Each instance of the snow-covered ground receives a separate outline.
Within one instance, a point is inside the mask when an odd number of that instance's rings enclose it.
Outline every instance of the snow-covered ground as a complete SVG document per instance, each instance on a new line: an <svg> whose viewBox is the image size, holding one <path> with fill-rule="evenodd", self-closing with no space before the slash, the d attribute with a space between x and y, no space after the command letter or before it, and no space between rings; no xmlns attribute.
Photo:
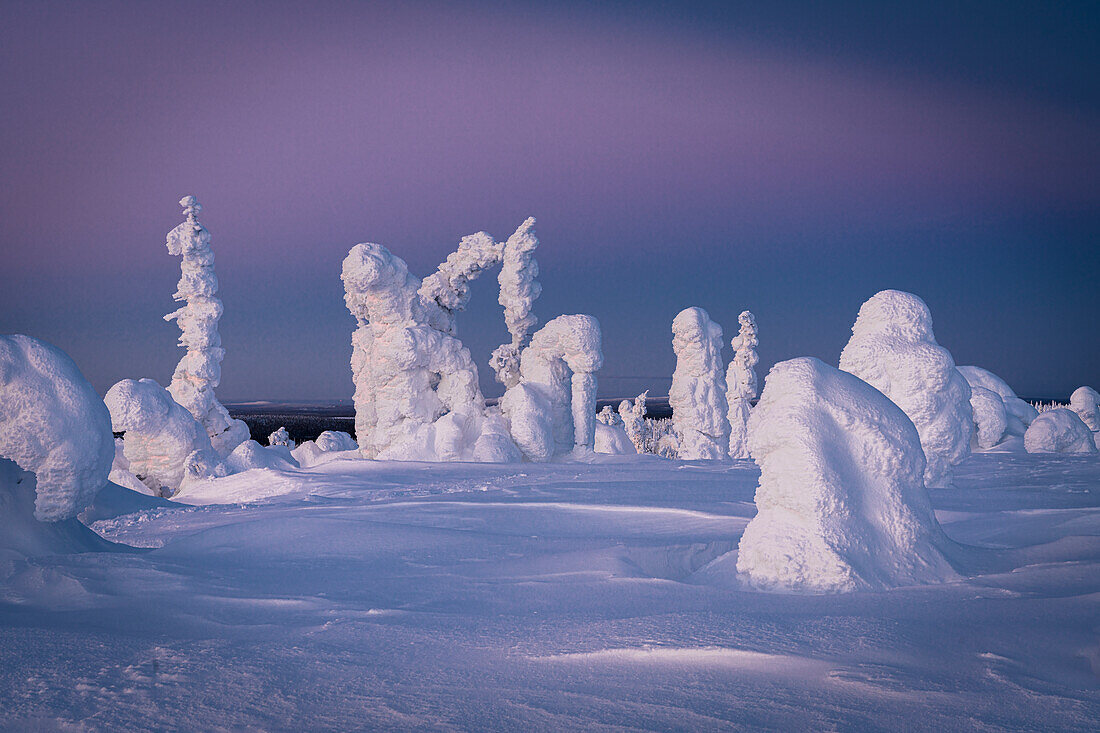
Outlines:
<svg viewBox="0 0 1100 733"><path fill-rule="evenodd" d="M338 459L304 470L281 473L259 469L189 488L177 504L108 486L83 518L106 539L152 549L51 556L1 568L10 577L0 588L0 727L13 730L604 729L1039 729L1094 730L1100 715L1100 463L1094 457L989 453L972 455L955 472L956 487L931 490L936 515L967 565L959 582L878 592L807 596L761 592L737 586L736 545L750 517L759 473L751 462L674 462L650 456L598 457L593 462L497 465L401 463Z"/></svg>

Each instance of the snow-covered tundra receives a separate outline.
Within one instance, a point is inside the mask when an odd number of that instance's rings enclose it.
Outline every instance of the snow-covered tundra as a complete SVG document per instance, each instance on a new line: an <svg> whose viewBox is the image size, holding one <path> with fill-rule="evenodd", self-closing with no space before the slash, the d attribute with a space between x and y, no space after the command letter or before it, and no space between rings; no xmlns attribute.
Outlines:
<svg viewBox="0 0 1100 733"><path fill-rule="evenodd" d="M750 418L749 446L762 475L755 496L757 514L747 525L738 547L737 570L749 584L760 588L807 592L838 592L932 583L956 576L944 553L949 543L934 515L924 483L925 459L916 428L899 407L861 379L809 357L780 362L769 371L762 395Z"/></svg>
<svg viewBox="0 0 1100 733"><path fill-rule="evenodd" d="M930 312L922 299L909 293L886 289L876 294L862 305L852 329L852 337L840 356L840 368L871 384L898 405L916 426L927 462L925 481L928 486L943 486L949 484L951 467L969 456L974 428L969 385L956 368L951 354L936 342Z"/></svg>

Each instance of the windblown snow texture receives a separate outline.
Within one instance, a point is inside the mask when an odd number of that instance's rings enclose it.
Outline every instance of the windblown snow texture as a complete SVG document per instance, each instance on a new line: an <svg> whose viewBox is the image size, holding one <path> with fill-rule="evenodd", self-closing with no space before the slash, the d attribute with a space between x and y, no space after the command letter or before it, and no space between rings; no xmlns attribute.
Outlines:
<svg viewBox="0 0 1100 733"><path fill-rule="evenodd" d="M750 457L747 439L747 426L751 408L751 400L757 397L757 380L755 368L759 360L756 350L759 342L755 319L752 313L746 310L741 313L738 319L740 325L739 334L730 341L735 354L726 372L726 393L728 404L728 419L730 427L729 452L730 457L736 459L746 459Z"/></svg>
<svg viewBox="0 0 1100 733"><path fill-rule="evenodd" d="M182 257L181 276L174 299L186 305L165 316L166 321L175 320L182 331L179 342L187 351L177 366L168 390L176 401L190 412L204 427L215 451L223 458L250 435L245 422L232 419L217 399L214 391L220 382L222 361L225 354L218 331L218 323L223 311L221 300L216 297L218 282L214 270L214 255L210 247L210 234L196 218L202 207L194 196L186 196L180 200L187 219L167 234L167 246L170 254Z"/></svg>
<svg viewBox="0 0 1100 733"><path fill-rule="evenodd" d="M107 481L114 457L114 440L111 429L111 418L103 402L68 355L50 344L22 335L0 336L0 458L11 460L24 470L34 474L34 516L45 523L70 519L86 507Z"/></svg>
<svg viewBox="0 0 1100 733"><path fill-rule="evenodd" d="M900 408L864 381L813 358L800 358L776 364L768 374L763 393L750 418L749 449L762 474L755 498L758 513L747 525L738 550L737 569L747 582L759 588L802 592L840 592L930 583L955 576L942 551L947 541L934 516L924 481L925 461L917 431Z"/></svg>
<svg viewBox="0 0 1100 733"><path fill-rule="evenodd" d="M926 305L918 296L895 290L884 290L863 303L852 329L853 335L841 355L840 368L862 379L878 389L900 407L916 426L927 461L925 483L929 486L949 485L951 466L960 462L970 453L974 428L969 385L955 367L951 354L936 342L932 327L932 318Z"/></svg>
<svg viewBox="0 0 1100 733"><path fill-rule="evenodd" d="M678 314L672 323L673 347L676 357L676 366L668 399L673 410L673 421L679 440L679 459L715 459L725 457L729 447L728 405L721 353L722 345L722 330L701 307L689 307Z"/></svg>

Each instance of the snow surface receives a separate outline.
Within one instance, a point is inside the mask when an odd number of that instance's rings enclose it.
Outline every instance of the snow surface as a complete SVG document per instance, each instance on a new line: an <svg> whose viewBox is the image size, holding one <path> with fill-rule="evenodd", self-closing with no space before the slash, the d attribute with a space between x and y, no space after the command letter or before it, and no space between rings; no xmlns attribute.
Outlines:
<svg viewBox="0 0 1100 733"><path fill-rule="evenodd" d="M0 729L15 730L619 730L623 729L944 730L1093 730L1100 713L1096 620L1100 615L1100 461L1088 456L991 453L971 455L956 469L954 488L930 492L944 531L961 549L958 580L902 589L807 596L763 592L742 586L733 570L760 474L748 463L666 461L650 455L522 465L424 464L335 459L310 469L250 471L210 482L219 494L187 506L107 486L85 516L105 537L152 549L138 553L85 553L33 558L0 584Z"/></svg>
<svg viewBox="0 0 1100 733"><path fill-rule="evenodd" d="M34 496L33 516L45 523L73 518L87 505L106 482L114 459L115 448L110 416L102 401L67 354L47 343L22 335L0 336L0 463L11 461L34 476L21 480ZM15 483L13 479L0 487L0 502Z"/></svg>
<svg viewBox="0 0 1100 733"><path fill-rule="evenodd" d="M672 323L673 347L676 357L676 365L669 394L669 401L673 411L673 422L678 438L678 454L680 459L718 459L726 456L729 448L729 425L727 417L728 406L722 356L722 330L701 307L689 307L677 314Z"/></svg>
<svg viewBox="0 0 1100 733"><path fill-rule="evenodd" d="M853 335L840 356L840 368L862 379L878 389L900 407L916 426L927 461L925 481L928 486L942 486L950 483L950 467L969 456L974 428L971 409L969 384L956 368L951 354L937 343L933 332L931 315L924 301L912 294L894 290L885 290L876 294L862 305L852 329Z"/></svg>
<svg viewBox="0 0 1100 733"><path fill-rule="evenodd" d="M921 584L955 578L955 573L943 553L949 545L934 516L923 481L926 466L918 433L902 410L866 382L809 356L776 364L769 372L762 395L750 419L749 443L752 456L762 473L755 500L758 512L745 530L739 546L737 571L756 587L804 592L837 592Z"/></svg>
<svg viewBox="0 0 1100 733"><path fill-rule="evenodd" d="M1032 422L1024 436L1024 443L1028 453L1074 453L1093 454L1097 453L1097 446L1092 433L1075 411L1065 408L1059 408L1043 412Z"/></svg>

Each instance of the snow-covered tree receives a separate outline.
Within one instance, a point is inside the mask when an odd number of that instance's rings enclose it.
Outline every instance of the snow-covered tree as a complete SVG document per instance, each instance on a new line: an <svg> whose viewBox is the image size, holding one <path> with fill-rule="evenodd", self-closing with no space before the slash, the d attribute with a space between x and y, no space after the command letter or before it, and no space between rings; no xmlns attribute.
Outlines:
<svg viewBox="0 0 1100 733"><path fill-rule="evenodd" d="M730 457L736 459L749 459L749 452L747 440L747 426L751 408L751 401L757 397L757 380L755 368L759 360L756 350L758 343L758 332L753 314L746 310L741 313L738 319L740 326L738 335L731 340L731 345L735 353L726 372L726 393L728 404L728 419L730 427L729 452Z"/></svg>
<svg viewBox="0 0 1100 733"><path fill-rule="evenodd" d="M925 481L928 486L943 486L949 484L951 467L970 455L974 427L969 384L956 368L950 352L937 343L933 332L931 315L924 301L912 294L894 290L884 290L863 303L852 329L853 335L841 354L840 368L862 379L881 391L903 410L916 426L927 461Z"/></svg>
<svg viewBox="0 0 1100 733"><path fill-rule="evenodd" d="M1098 451L1094 436L1085 423L1074 410L1066 408L1056 408L1042 413L1031 423L1024 436L1025 449L1029 453L1053 453L1094 454Z"/></svg>
<svg viewBox="0 0 1100 733"><path fill-rule="evenodd" d="M624 400L619 403L618 412L623 422L624 428L628 436L638 453L646 452L646 405L648 394L648 389L633 400Z"/></svg>
<svg viewBox="0 0 1100 733"><path fill-rule="evenodd" d="M1007 415L1004 402L1000 396L991 390L978 386L971 385L971 395L970 402L976 430L974 436L977 447L981 449L988 449L998 444L1004 436L1007 426Z"/></svg>
<svg viewBox="0 0 1100 733"><path fill-rule="evenodd" d="M1038 414L1036 408L1018 397L1009 385L997 375L983 368L975 366L958 366L958 371L964 376L971 388L980 387L994 392L1003 400L1006 416L1006 427L1005 432L1010 435L1022 437L1027 427Z"/></svg>
<svg viewBox="0 0 1100 733"><path fill-rule="evenodd" d="M574 451L590 451L594 449L595 432L596 372L602 365L601 334L598 321L590 315L563 315L552 320L536 333L521 354L520 382L506 391L501 401L502 414L509 420L512 439L526 457L534 461L545 461L554 455Z"/></svg>
<svg viewBox="0 0 1100 733"><path fill-rule="evenodd" d="M539 244L533 229L536 220L530 216L504 244L502 268L498 276L500 289L498 301L504 309L505 322L511 337L510 343L501 345L493 352L490 362L497 380L508 389L519 383L520 354L527 342L529 333L539 320L532 312L534 302L541 294L541 286L535 278L539 275L538 265L533 253Z"/></svg>
<svg viewBox="0 0 1100 733"><path fill-rule="evenodd" d="M1070 408L1078 415L1091 431L1095 432L1100 431L1100 393L1088 386L1083 386L1076 389L1072 394L1070 400Z"/></svg>
<svg viewBox="0 0 1100 733"><path fill-rule="evenodd" d="M877 589L947 580L956 574L943 554L948 544L932 510L924 482L925 460L917 430L900 408L864 381L812 358L800 358L776 364L768 374L761 397L750 418L749 440L751 455L762 471L755 498L757 513L745 529L738 549L737 570L750 584L762 588L817 593Z"/></svg>
<svg viewBox="0 0 1100 733"><path fill-rule="evenodd" d="M214 395L221 378L221 363L225 354L218 331L218 323L223 311L222 302L216 297L218 282L214 270L214 255L210 247L210 234L197 218L202 207L193 195L179 200L187 219L168 233L167 240L168 253L181 257L181 276L174 299L186 305L165 316L166 321L175 320L182 331L179 342L187 351L177 366L168 389L175 401L187 409L203 426L215 451L224 457L250 436L245 422L232 419Z"/></svg>
<svg viewBox="0 0 1100 733"><path fill-rule="evenodd" d="M294 449L295 445L284 425L282 426L268 436L269 446L284 446L290 449Z"/></svg>
<svg viewBox="0 0 1100 733"><path fill-rule="evenodd" d="M701 307L689 307L678 314L672 323L673 347L677 360L669 396L670 404L673 410L673 420L679 440L679 459L721 459L728 453L729 429L726 413L728 409L721 353L722 345L722 330Z"/></svg>
<svg viewBox="0 0 1100 733"><path fill-rule="evenodd" d="M114 456L115 447L108 410L69 356L55 347L24 335L0 336L0 512L26 512L42 522L56 522L72 519L92 501L97 493L107 482ZM31 540L27 538L3 536L15 529L6 516L0 542Z"/></svg>

